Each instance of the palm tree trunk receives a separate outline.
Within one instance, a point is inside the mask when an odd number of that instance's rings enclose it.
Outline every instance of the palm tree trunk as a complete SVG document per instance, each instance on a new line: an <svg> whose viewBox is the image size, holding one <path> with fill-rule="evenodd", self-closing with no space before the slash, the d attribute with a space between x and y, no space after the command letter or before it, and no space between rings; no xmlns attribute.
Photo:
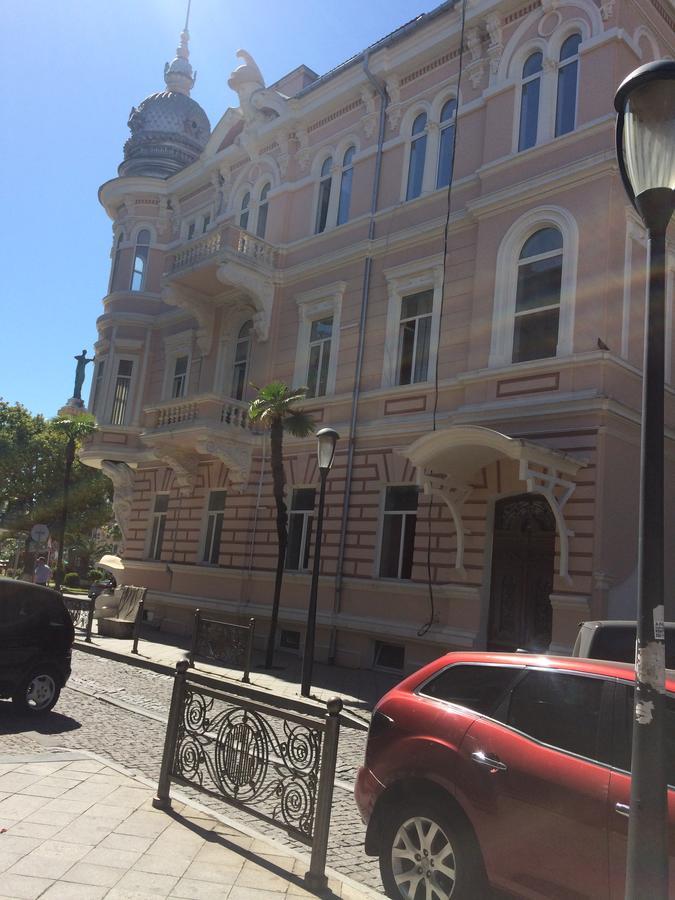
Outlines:
<svg viewBox="0 0 675 900"><path fill-rule="evenodd" d="M283 464L283 425L281 420L274 422L270 429L270 441L271 453L270 458L273 481L273 490L277 512L276 520L278 543L278 553L275 583L270 626L265 661L265 668L272 668L278 616L288 536L287 531L287 510L284 498L285 475Z"/></svg>

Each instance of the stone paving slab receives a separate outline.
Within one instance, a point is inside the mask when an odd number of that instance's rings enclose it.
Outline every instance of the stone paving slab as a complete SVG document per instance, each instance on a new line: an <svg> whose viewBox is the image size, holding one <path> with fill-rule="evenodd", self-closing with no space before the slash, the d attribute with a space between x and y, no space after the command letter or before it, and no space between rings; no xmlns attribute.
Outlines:
<svg viewBox="0 0 675 900"><path fill-rule="evenodd" d="M151 807L155 784L91 753L62 751L41 754L0 756L0 771L5 787L0 804L0 900L95 900L100 897L109 900L158 900L162 898L256 900L276 900L317 896L305 886L303 877L309 866L309 857L296 852L173 791L173 809L165 813ZM353 900L382 897L376 891L328 869L329 886L321 897ZM51 789L56 782L60 790L55 797Z"/></svg>

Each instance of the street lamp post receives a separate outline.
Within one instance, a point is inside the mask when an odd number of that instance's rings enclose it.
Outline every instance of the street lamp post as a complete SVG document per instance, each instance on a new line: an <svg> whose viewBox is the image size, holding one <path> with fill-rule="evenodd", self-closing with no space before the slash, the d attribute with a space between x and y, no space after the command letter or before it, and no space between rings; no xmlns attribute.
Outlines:
<svg viewBox="0 0 675 900"><path fill-rule="evenodd" d="M309 696L310 692L314 655L318 585L325 500L326 479L334 460L336 443L339 438L338 432L329 427L319 429L316 435L318 444L317 449L320 478L320 492L316 531L312 577L303 657L302 672L301 695L305 697Z"/></svg>
<svg viewBox="0 0 675 900"><path fill-rule="evenodd" d="M649 238L649 286L645 324L641 449L636 668L626 886L626 900L668 900L667 785L664 739L665 688L664 595L664 464L665 256L666 232L675 207L675 62L662 60L639 67L624 80L616 93L618 163L626 192L644 222Z"/></svg>

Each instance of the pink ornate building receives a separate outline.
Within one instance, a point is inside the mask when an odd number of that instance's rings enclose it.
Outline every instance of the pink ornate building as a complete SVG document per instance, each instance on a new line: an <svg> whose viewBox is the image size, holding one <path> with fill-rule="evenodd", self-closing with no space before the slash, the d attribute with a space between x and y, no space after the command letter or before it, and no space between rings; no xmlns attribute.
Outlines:
<svg viewBox="0 0 675 900"><path fill-rule="evenodd" d="M639 64L675 53L675 10L670 0L480 0L466 4L465 51L461 56L462 3L443 3L321 77L302 65L269 87L248 53L229 81L240 100L213 127L193 97L187 33L165 74L166 88L134 108L119 175L99 189L114 232L110 283L97 324L96 365L90 402L101 428L81 457L114 481L116 513L124 536L125 581L147 585L153 622L164 630L184 629L196 605L242 621L254 614L262 640L269 618L277 546L267 440L246 419L252 387L276 379L311 388L306 408L342 434L329 482L319 599L317 655L346 665L409 669L451 647L571 647L578 620L634 614L642 347L646 252L643 228L627 202L615 162L613 95L622 78ZM313 551L312 526L318 489L314 439L285 444L290 540L280 616L280 643L290 650L302 646ZM675 244L669 250L666 444L670 522L675 472L672 309Z"/></svg>

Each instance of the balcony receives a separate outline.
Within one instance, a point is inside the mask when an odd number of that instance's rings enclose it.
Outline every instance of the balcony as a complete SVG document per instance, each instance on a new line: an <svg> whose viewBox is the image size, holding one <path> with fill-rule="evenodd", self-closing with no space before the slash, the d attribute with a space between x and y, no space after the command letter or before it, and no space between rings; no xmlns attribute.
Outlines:
<svg viewBox="0 0 675 900"><path fill-rule="evenodd" d="M200 457L217 456L228 468L230 481L243 489L247 481L250 468L252 451L259 444L261 431L248 417L248 404L213 394L205 394L182 400L171 400L144 409L144 429L139 436L143 444L151 450L155 458L173 469L179 488L193 488L195 483Z"/></svg>
<svg viewBox="0 0 675 900"><path fill-rule="evenodd" d="M267 242L233 225L225 225L194 240L167 254L163 282L162 297L167 303L189 310L199 322L197 341L205 356L211 351L215 307L232 304L246 305L250 308L258 341L264 341L268 337L271 314L281 257L281 251Z"/></svg>

